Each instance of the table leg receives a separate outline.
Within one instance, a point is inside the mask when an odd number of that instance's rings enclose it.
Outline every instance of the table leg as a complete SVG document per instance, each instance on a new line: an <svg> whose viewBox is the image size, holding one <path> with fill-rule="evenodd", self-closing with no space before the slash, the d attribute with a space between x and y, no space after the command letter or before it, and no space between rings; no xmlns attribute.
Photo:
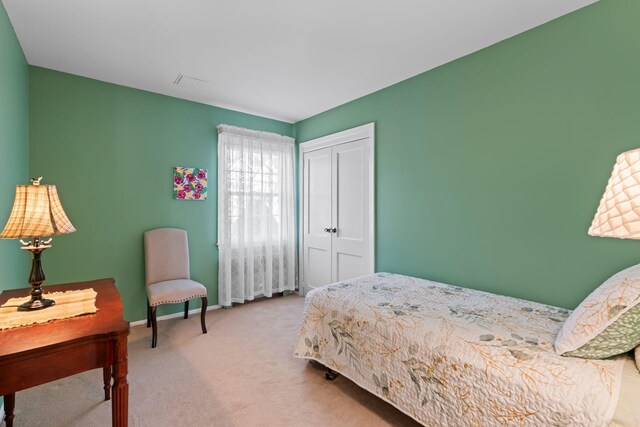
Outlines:
<svg viewBox="0 0 640 427"><path fill-rule="evenodd" d="M15 393L13 393L4 396L5 418L6 427L13 427L14 412L15 404Z"/></svg>
<svg viewBox="0 0 640 427"><path fill-rule="evenodd" d="M115 342L114 351L114 360L112 372L113 377L112 396L113 394L112 407L112 427L127 427L128 423L128 388L127 375L128 371L127 350L127 335L119 337Z"/></svg>
<svg viewBox="0 0 640 427"><path fill-rule="evenodd" d="M109 365L104 367L103 368L104 392L105 392L105 401L106 401L110 400L111 382L111 365Z"/></svg>

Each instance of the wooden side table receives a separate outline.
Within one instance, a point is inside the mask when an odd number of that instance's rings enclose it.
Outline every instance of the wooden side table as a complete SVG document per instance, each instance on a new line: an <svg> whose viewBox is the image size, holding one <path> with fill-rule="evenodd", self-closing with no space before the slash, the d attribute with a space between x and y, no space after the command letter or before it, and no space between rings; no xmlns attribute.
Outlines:
<svg viewBox="0 0 640 427"><path fill-rule="evenodd" d="M129 333L129 323L124 320L121 300L112 278L69 284L45 286L45 292L76 290L92 288L97 292L96 305L98 309L97 313L0 331L0 393L5 399L5 420L8 427L12 427L14 418L15 392L92 369L103 368L104 387L106 400L112 395L112 427L126 427L128 423L127 340ZM10 298L27 296L29 289L3 291L0 295L0 306ZM111 376L113 380L112 391L110 394Z"/></svg>

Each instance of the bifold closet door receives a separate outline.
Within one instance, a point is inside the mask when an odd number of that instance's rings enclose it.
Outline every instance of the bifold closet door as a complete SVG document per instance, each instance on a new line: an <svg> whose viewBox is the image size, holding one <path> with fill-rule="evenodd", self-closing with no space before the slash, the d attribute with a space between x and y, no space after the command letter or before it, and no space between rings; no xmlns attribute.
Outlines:
<svg viewBox="0 0 640 427"><path fill-rule="evenodd" d="M373 260L371 223L372 193L370 174L370 141L366 138L307 152L303 155L302 233L303 281L304 292L335 282L373 273Z"/></svg>
<svg viewBox="0 0 640 427"><path fill-rule="evenodd" d="M332 205L332 190L331 186L332 172L332 153L330 147L304 154L303 196L303 257L305 277L304 292L307 292L317 287L331 283L332 270L331 265L331 240L332 234L326 230L331 225Z"/></svg>

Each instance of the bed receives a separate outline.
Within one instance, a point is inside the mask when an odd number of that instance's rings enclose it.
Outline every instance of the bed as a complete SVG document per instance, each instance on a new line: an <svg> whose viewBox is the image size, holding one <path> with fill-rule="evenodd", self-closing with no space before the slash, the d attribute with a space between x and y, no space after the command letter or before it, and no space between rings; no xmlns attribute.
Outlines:
<svg viewBox="0 0 640 427"><path fill-rule="evenodd" d="M383 399L424 425L558 425L595 426L640 425L640 406L636 403L640 392L640 375L631 357L621 356L606 360L592 360L564 357L555 354L553 344L562 324L571 312L565 309L401 275L379 273L315 289L307 295L304 314L294 353L299 358L315 360L350 379L363 388Z"/></svg>

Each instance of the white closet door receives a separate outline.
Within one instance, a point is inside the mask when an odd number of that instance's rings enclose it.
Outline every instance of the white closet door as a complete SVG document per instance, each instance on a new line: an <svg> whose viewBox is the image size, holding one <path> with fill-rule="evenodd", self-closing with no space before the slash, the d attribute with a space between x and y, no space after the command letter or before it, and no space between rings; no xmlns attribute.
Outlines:
<svg viewBox="0 0 640 427"><path fill-rule="evenodd" d="M300 286L303 294L324 285L374 273L374 182L373 178L374 124L368 124L300 144L300 187L301 191L300 208L300 258Z"/></svg>
<svg viewBox="0 0 640 427"><path fill-rule="evenodd" d="M331 227L332 199L331 176L332 162L331 147L304 154L303 218L303 251L305 278L305 292L332 282L331 255L331 243L332 233L325 230Z"/></svg>
<svg viewBox="0 0 640 427"><path fill-rule="evenodd" d="M332 237L332 283L368 274L373 271L373 262L371 255L370 217L369 158L369 146L367 138L338 145L332 147L332 223L333 230Z"/></svg>

